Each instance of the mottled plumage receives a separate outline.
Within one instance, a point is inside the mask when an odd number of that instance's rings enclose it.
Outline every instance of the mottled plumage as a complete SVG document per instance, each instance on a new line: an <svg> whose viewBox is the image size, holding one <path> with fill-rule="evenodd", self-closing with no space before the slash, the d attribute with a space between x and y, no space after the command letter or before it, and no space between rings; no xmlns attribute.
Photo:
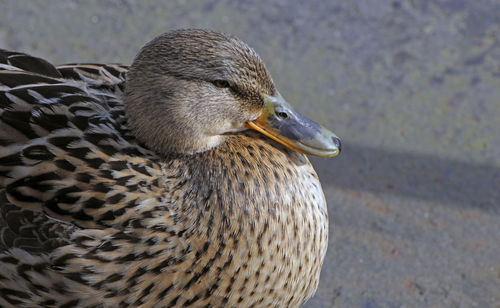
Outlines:
<svg viewBox="0 0 500 308"><path fill-rule="evenodd" d="M159 39L168 43L145 48L132 68L135 79L126 81L128 67L114 64L74 64L55 67L44 60L20 53L0 51L0 307L221 307L295 307L312 295L317 286L321 266L326 252L328 231L326 203L317 176L306 157L254 131L246 130L245 122L226 125L223 118L257 117L264 103L259 93L275 94L276 90L260 59L250 48L236 39L211 32L189 30L173 32ZM181 114L179 105L198 108L199 113L192 116L201 127L181 136L179 131L190 113ZM228 132L206 140L198 136L209 125L228 128ZM222 55L217 51L206 51L217 46L217 40L235 53ZM229 80L232 89L218 89L212 80ZM224 114L215 106L220 101L226 104ZM185 49L200 55L192 60ZM162 50L167 45L179 50ZM129 117L135 118L131 131ZM174 130L164 138L164 130ZM190 143L191 136L201 143ZM148 63L154 55L156 64Z"/></svg>

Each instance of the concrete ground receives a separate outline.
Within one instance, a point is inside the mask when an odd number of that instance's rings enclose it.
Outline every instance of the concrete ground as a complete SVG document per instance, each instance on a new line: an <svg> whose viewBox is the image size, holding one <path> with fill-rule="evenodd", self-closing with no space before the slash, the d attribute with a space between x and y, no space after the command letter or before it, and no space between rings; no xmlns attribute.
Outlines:
<svg viewBox="0 0 500 308"><path fill-rule="evenodd" d="M416 1L412 0L248 1L36 1L0 0L0 47L32 53L57 63L87 61L130 63L140 46L158 34L172 28L201 27L235 34L255 48L266 62L281 93L302 113L333 129L343 140L343 151L340 157L326 160L313 159L328 199L331 229L329 248L317 294L304 307L500 307L500 2L493 0L472 1L462 0Z"/></svg>

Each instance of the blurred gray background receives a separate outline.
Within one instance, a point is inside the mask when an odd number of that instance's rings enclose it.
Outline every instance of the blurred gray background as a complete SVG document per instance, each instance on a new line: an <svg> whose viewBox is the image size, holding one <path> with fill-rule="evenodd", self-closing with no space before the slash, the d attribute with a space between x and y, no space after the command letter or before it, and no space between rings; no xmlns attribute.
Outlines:
<svg viewBox="0 0 500 308"><path fill-rule="evenodd" d="M402 0L310 1L101 1L0 1L0 47L26 52L60 64L67 62L117 62L129 64L140 47L155 36L170 29L200 27L231 33L243 39L263 57L281 93L302 113L333 129L343 139L343 152L337 159L312 159L321 178L329 206L330 222L330 242L318 292L304 307L500 307L500 1L437 0L433 1Z"/></svg>

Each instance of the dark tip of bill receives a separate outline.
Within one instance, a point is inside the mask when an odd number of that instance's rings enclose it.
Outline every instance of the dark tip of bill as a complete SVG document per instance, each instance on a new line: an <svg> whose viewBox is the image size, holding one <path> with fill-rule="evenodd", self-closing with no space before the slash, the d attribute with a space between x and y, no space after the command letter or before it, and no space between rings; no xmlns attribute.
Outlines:
<svg viewBox="0 0 500 308"><path fill-rule="evenodd" d="M341 144L340 139L336 137L332 137L332 140L333 142L337 147L339 151L340 153L341 151Z"/></svg>

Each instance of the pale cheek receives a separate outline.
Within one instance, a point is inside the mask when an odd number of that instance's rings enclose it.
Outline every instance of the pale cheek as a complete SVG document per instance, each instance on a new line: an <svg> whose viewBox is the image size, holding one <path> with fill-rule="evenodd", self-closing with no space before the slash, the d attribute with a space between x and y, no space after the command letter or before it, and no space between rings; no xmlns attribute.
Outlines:
<svg viewBox="0 0 500 308"><path fill-rule="evenodd" d="M238 102L230 98L226 100L222 100L215 106L217 110L216 114L212 120L212 121L217 123L217 127L214 127L216 134L231 133L241 131L246 129L246 120L242 114Z"/></svg>
<svg viewBox="0 0 500 308"><path fill-rule="evenodd" d="M237 122L233 122L231 123L231 127L232 131L241 131L247 129L247 127L246 122L239 121Z"/></svg>
<svg viewBox="0 0 500 308"><path fill-rule="evenodd" d="M226 120L225 121L219 122L219 124L215 127L213 132L212 135L223 135L221 134L236 132L241 131L246 129L246 127L245 122Z"/></svg>
<svg viewBox="0 0 500 308"><path fill-rule="evenodd" d="M253 114L249 113L251 114L247 114L235 116L236 120L234 119L228 122L226 127L227 131L225 132L236 132L246 130L249 128L247 124L248 121L252 121L258 118L260 114L258 113Z"/></svg>

